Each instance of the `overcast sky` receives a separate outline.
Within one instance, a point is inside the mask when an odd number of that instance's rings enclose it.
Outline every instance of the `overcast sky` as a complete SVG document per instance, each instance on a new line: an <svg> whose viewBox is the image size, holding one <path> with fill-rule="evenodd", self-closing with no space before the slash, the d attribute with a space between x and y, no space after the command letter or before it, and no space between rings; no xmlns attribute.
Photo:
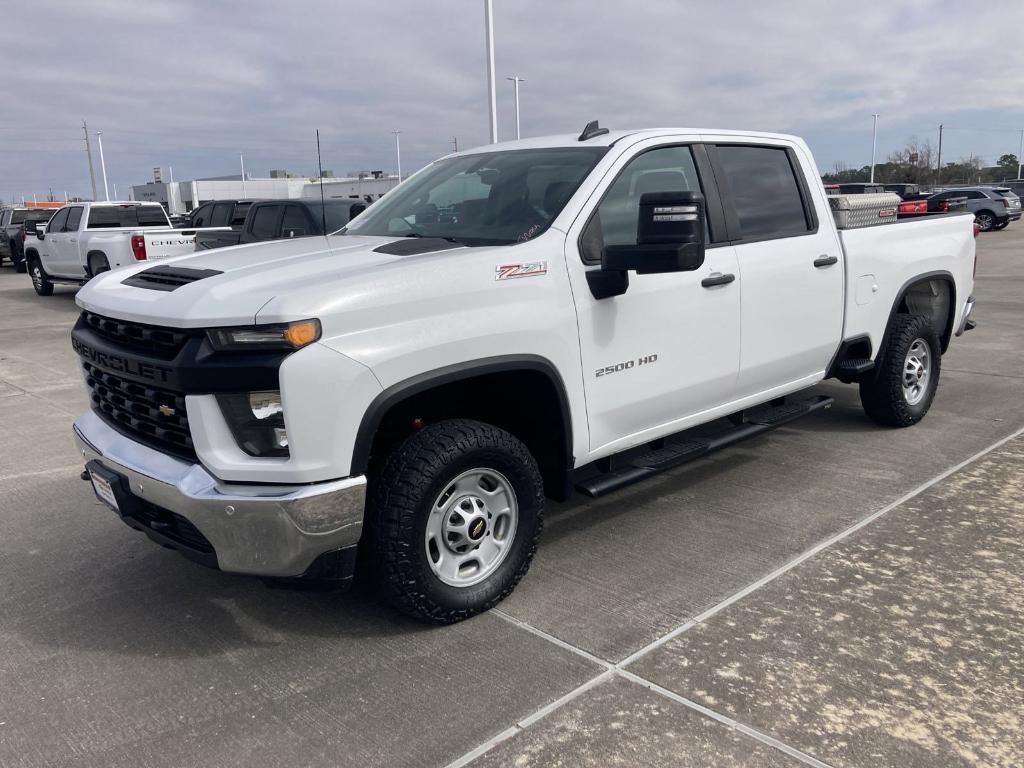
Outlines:
<svg viewBox="0 0 1024 768"><path fill-rule="evenodd" d="M245 153L247 172L262 177L273 167L315 173L314 128L321 129L325 169L395 169L393 129L401 129L403 171L407 173L450 150L453 135L464 149L488 140L482 0L284 1L51 0L0 5L5 95L0 112L0 197L89 193L81 120L102 131L109 179L123 189L151 178L153 166L173 167L176 180L238 172L238 154ZM1003 152L1017 152L1024 120L1024 55L1015 40L1024 22L1020 5L887 0L883 2L687 2L668 0L494 0L500 138L514 137L510 74L520 75L523 136L576 131L592 118L613 129L670 125L754 129L799 133L809 141L823 172L839 160L856 167L870 162L872 113L879 112L879 160L913 136L936 140L938 123L947 124L943 155L952 159L975 152L990 164Z"/></svg>

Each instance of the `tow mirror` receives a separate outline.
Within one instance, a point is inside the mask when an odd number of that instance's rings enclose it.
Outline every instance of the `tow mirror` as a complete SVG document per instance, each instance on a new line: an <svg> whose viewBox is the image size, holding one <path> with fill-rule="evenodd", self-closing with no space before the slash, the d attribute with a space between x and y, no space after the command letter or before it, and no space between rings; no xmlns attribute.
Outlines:
<svg viewBox="0 0 1024 768"><path fill-rule="evenodd" d="M653 274L696 270L703 264L705 255L705 201L700 193L687 191L647 193L641 195L638 215L636 244L605 246L601 260L602 270L612 272L634 271L639 274Z"/></svg>

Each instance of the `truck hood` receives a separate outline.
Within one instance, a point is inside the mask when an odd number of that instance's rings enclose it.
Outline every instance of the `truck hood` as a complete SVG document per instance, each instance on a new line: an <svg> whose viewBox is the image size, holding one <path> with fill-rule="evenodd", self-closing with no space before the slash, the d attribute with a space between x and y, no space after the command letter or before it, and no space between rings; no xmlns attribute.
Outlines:
<svg viewBox="0 0 1024 768"><path fill-rule="evenodd" d="M257 243L204 251L105 273L89 281L78 293L76 301L82 308L102 315L149 324L183 328L254 324L316 316L326 295L338 300L348 287L365 282L360 277L375 273L393 264L416 256L379 253L375 249L396 239L392 237L330 236ZM170 290L161 290L124 284L127 278L151 268L170 266L201 270L215 270L219 273ZM260 310L272 304L279 306L273 317L263 317ZM281 304L286 304L294 316L282 317ZM465 250L463 246L452 245L451 249Z"/></svg>

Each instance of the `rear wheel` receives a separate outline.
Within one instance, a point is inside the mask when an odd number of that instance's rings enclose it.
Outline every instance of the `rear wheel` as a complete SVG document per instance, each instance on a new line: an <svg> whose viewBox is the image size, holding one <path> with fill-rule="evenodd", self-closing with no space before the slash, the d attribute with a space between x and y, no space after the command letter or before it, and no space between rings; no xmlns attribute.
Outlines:
<svg viewBox="0 0 1024 768"><path fill-rule="evenodd" d="M922 315L896 315L890 330L887 345L880 353L873 373L859 385L861 401L867 415L879 424L896 427L910 426L921 420L928 411L935 395L940 375L941 348L938 336L929 318Z"/></svg>
<svg viewBox="0 0 1024 768"><path fill-rule="evenodd" d="M433 624L453 623L488 609L506 597L528 570L541 532L544 507L543 483L535 461L521 441L498 427L470 420L449 420L421 429L403 442L391 455L373 482L369 503L373 563L384 598L401 611Z"/></svg>
<svg viewBox="0 0 1024 768"><path fill-rule="evenodd" d="M52 295L54 289L54 285L49 279L42 267L38 256L31 256L29 259L29 272L35 292L40 296L48 296Z"/></svg>
<svg viewBox="0 0 1024 768"><path fill-rule="evenodd" d="M994 230L996 219L993 213L989 211L978 211L975 216L975 220L978 224L981 230L986 232Z"/></svg>
<svg viewBox="0 0 1024 768"><path fill-rule="evenodd" d="M109 262L104 254L91 254L88 258L89 274L94 277L99 274L110 270Z"/></svg>

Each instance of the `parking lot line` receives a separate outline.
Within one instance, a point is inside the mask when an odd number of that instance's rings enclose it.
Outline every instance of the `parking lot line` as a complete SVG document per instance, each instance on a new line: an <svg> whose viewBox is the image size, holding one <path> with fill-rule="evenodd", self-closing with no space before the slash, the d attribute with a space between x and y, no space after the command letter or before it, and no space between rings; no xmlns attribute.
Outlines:
<svg viewBox="0 0 1024 768"><path fill-rule="evenodd" d="M830 768L827 764L771 736L684 697L626 669L629 665L770 583L812 557L842 541L859 530L1012 440L1024 434L1023 426L923 483L890 503L836 534L822 541L786 563L663 635L617 663L602 659L577 646L560 639L498 609L490 611L517 627L602 666L604 670L563 696L535 711L448 764L444 768L461 768L515 735L613 676L620 676L687 707L815 768Z"/></svg>

